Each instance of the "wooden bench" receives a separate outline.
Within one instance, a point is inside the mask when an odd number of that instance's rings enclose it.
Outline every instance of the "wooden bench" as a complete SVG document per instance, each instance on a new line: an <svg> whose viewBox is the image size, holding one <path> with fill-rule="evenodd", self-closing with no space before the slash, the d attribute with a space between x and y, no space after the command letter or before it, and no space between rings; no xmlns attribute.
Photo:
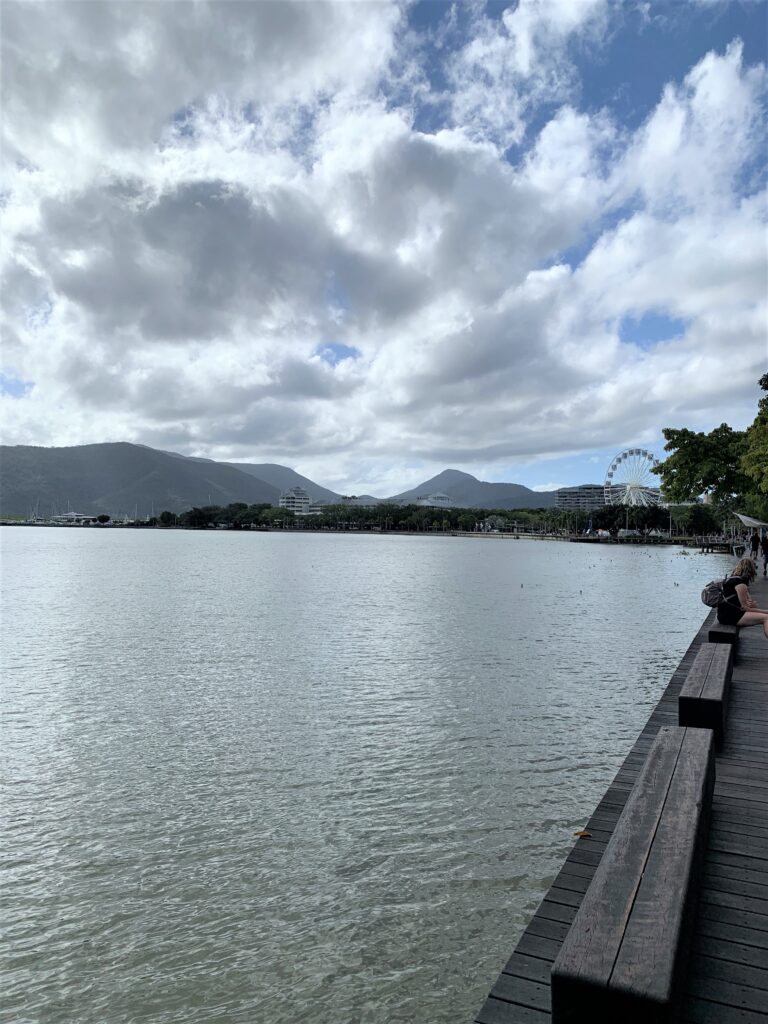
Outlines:
<svg viewBox="0 0 768 1024"><path fill-rule="evenodd" d="M698 651L678 698L679 722L680 727L693 727L713 730L717 750L722 746L727 710L727 700L733 668L733 645L720 643L704 643Z"/></svg>
<svg viewBox="0 0 768 1024"><path fill-rule="evenodd" d="M674 1021L682 998L708 829L714 781L714 747L712 731L666 726L659 731L551 970L552 1024L649 1024Z"/></svg>
<svg viewBox="0 0 768 1024"><path fill-rule="evenodd" d="M739 625L734 625L722 624L716 621L708 632L708 642L715 643L735 645L737 643L739 635Z"/></svg>

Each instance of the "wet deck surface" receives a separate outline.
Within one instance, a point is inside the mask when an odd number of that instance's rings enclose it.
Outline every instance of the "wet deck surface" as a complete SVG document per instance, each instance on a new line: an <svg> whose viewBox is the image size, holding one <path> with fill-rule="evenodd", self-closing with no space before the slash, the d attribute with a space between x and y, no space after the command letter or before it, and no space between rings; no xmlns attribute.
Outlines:
<svg viewBox="0 0 768 1024"><path fill-rule="evenodd" d="M741 630L733 671L723 749L716 757L716 779L703 887L700 895L693 955L681 1020L693 1024L764 1024L768 1018L768 642L759 626ZM660 725L678 725L678 693L715 614L709 614L679 665L661 699L586 826L592 837L578 839L475 1019L478 1024L548 1024L550 1020L550 970ZM761 576L750 589L761 607L768 607L768 584Z"/></svg>

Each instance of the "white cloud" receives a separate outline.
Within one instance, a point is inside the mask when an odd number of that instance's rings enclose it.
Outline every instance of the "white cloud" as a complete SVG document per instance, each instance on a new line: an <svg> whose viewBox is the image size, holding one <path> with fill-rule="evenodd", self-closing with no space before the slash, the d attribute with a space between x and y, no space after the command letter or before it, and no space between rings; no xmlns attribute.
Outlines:
<svg viewBox="0 0 768 1024"><path fill-rule="evenodd" d="M711 51L690 71L681 85L668 84L658 105L629 147L626 158L618 170L616 185L619 194L638 189L648 207L666 212L683 206L691 210L708 206L731 205L737 180L764 146L764 119L765 67L743 68L741 41L734 41L722 56Z"/></svg>
<svg viewBox="0 0 768 1024"><path fill-rule="evenodd" d="M553 102L564 101L573 93L578 81L568 50L581 37L599 38L605 25L608 7L604 0L521 0L516 6L507 8L500 20L491 18L478 6L471 40L459 50L451 65L453 116L457 123L465 124L475 133L492 136L504 147L523 138L530 112L542 100Z"/></svg>
<svg viewBox="0 0 768 1024"><path fill-rule="evenodd" d="M746 65L738 43L709 53L659 93L659 102L633 134L610 115L581 108L574 51L607 39L612 8L601 2L577 4L523 2L496 21L472 7L461 46L426 52L398 4L6 4L3 41L7 182L4 236L3 370L35 385L27 394L2 397L5 442L46 444L133 440L211 457L284 462L338 490L391 494L447 466L485 469L657 437L667 423L709 428L726 417L741 425L754 414L757 378L765 369L765 195L756 186L765 85L764 69ZM621 320L650 312L683 320L681 336L640 346L621 341ZM449 121L423 127L446 100L441 87L428 95L429 60L451 85ZM516 164L504 158L503 145L528 133L531 141ZM335 365L318 355L336 344L360 353ZM457 9L444 40L459 32Z"/></svg>

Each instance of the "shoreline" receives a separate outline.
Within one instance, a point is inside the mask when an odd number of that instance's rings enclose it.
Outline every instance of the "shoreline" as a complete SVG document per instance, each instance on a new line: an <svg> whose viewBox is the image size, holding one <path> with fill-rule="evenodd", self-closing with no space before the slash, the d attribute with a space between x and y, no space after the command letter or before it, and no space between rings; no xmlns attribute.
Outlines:
<svg viewBox="0 0 768 1024"><path fill-rule="evenodd" d="M398 530L381 528L289 527L252 526L247 528L170 526L131 522L87 523L69 523L35 522L16 520L0 520L0 527L33 527L38 528L111 530L111 529L171 532L188 532L214 534L225 533L265 533L381 535L415 537L446 537L491 540L540 540L606 545L627 544L651 546L672 546L693 547L703 552L730 553L732 545L741 543L735 538L713 541L693 535L669 537L665 536L597 537L574 534L527 532L436 530Z"/></svg>

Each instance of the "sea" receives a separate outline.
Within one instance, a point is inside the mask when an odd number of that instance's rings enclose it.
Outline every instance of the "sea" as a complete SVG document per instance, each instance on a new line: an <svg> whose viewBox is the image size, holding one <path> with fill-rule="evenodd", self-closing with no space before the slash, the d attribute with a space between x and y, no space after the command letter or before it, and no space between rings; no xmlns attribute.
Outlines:
<svg viewBox="0 0 768 1024"><path fill-rule="evenodd" d="M588 817L643 726L708 610L698 600L703 583L727 568L731 559L670 546L582 544L496 537L4 527L0 529L2 568L2 922L4 931L0 1020L25 1024L469 1024Z"/></svg>

